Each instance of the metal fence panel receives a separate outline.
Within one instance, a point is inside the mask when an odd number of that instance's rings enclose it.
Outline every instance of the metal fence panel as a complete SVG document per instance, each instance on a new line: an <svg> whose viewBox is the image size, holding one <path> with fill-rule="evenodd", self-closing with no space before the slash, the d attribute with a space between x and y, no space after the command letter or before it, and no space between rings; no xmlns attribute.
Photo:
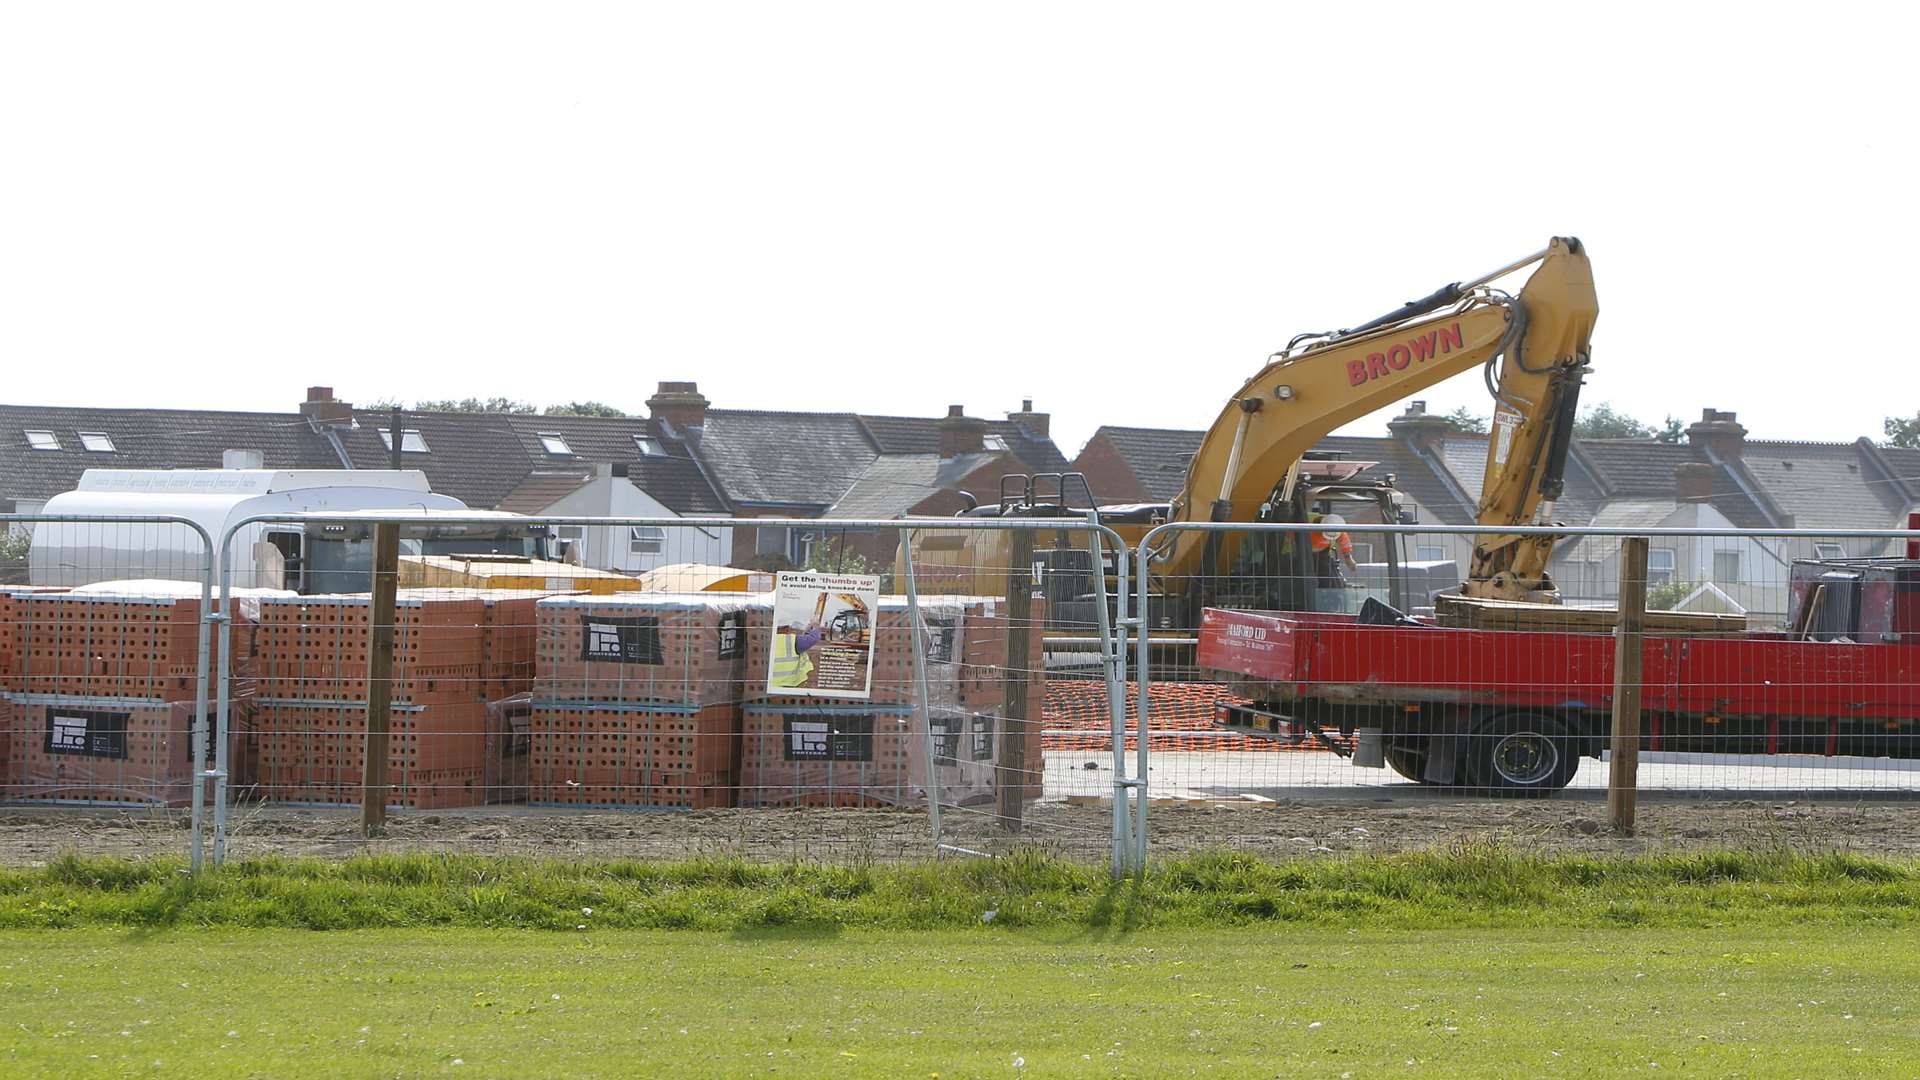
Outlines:
<svg viewBox="0 0 1920 1080"><path fill-rule="evenodd" d="M189 810L188 850L196 868L200 865L209 726L207 690L214 547L203 525L182 517L0 515L0 800L12 806L25 855L75 848L126 851L129 833L149 840L130 849L171 849L179 840L168 826L173 809Z"/></svg>
<svg viewBox="0 0 1920 1080"><path fill-rule="evenodd" d="M436 515L429 530L418 518L392 517L410 537L398 562L391 740L388 838L417 846L668 854L721 850L760 855L848 858L1001 851L1014 844L1128 861L1136 847L1108 805L1070 805L1047 741L1045 635L1066 611L1094 650L1090 667L1060 677L1102 682L1121 670L1125 591L1054 609L1057 582L1126 581L1128 550L1116 535L1075 520L542 519L482 542L497 516ZM359 847L350 812L366 794L369 531L379 514L280 518L316 539L297 559L249 563L241 533L265 520L237 523L222 542L231 578L291 586L285 595L262 595L250 642L239 624L224 627L219 729L235 734L236 764L217 763L213 851L224 859L229 836L244 849L284 849L275 830L292 829L319 850ZM800 628L776 623L775 568L798 564L824 574L877 576L879 596L853 633L873 662L870 692L851 698L817 697L768 684L777 656ZM820 664L840 663L845 653L824 651ZM1132 782L1109 768L1109 788ZM535 550L557 539L572 551ZM919 557L897 558L903 540Z"/></svg>
<svg viewBox="0 0 1920 1080"><path fill-rule="evenodd" d="M1607 788L1615 685L1615 610L1620 598L1620 546L1624 536L1648 537L1647 620L1641 666L1638 789L1646 794L1727 800L1911 798L1920 790L1920 591L1907 532L1648 528L1503 530L1353 523L1337 534L1312 525L1167 525L1148 533L1136 553L1136 592L1150 617L1135 645L1136 748L1154 797L1171 803L1386 797L1432 805L1444 797L1456 822L1476 802L1489 822L1512 797L1596 798ZM1476 543L1539 532L1560 536L1550 568L1562 602L1557 606L1484 603L1452 595ZM1169 572L1182 543L1202 544L1221 537L1208 571Z"/></svg>

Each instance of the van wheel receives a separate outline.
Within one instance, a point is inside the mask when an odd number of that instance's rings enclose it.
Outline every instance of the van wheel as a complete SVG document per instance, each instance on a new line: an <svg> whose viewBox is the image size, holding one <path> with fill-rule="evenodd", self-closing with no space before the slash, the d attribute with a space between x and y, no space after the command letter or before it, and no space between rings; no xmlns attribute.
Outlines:
<svg viewBox="0 0 1920 1080"><path fill-rule="evenodd" d="M1499 716L1478 727L1471 738L1470 763L1473 783L1496 797L1526 797L1548 794L1566 787L1577 771L1579 760L1565 726L1555 717L1534 713L1516 713Z"/></svg>

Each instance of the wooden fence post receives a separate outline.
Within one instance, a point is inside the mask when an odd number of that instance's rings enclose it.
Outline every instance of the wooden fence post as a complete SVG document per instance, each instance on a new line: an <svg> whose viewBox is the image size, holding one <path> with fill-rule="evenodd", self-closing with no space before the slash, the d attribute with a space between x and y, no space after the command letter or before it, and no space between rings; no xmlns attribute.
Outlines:
<svg viewBox="0 0 1920 1080"><path fill-rule="evenodd" d="M371 585L366 747L363 767L361 824L363 835L371 839L383 829L388 795L388 769L395 632L399 526L389 522L374 525L374 560Z"/></svg>
<svg viewBox="0 0 1920 1080"><path fill-rule="evenodd" d="M1635 822L1638 758L1641 733L1644 636L1647 586L1648 538L1629 537L1622 540L1619 564L1619 601L1615 635L1615 655L1608 802L1610 825L1617 831L1630 834Z"/></svg>
<svg viewBox="0 0 1920 1080"><path fill-rule="evenodd" d="M1029 713L1030 657L1032 608L1034 536L1031 530L1017 529L1010 531L1007 576L1007 654L1004 668L1003 711L998 767L995 772L999 823L1008 832L1022 831L1027 768L1026 751L1030 725Z"/></svg>

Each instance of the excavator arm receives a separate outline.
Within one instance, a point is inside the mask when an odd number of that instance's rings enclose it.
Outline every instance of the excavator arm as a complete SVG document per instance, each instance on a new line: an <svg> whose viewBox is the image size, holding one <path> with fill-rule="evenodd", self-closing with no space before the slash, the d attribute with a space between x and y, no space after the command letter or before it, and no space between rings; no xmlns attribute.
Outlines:
<svg viewBox="0 0 1920 1080"><path fill-rule="evenodd" d="M1449 285L1430 296L1353 329L1296 340L1239 389L1207 432L1172 509L1175 521L1253 521L1281 478L1290 486L1305 452L1337 428L1474 367L1482 368L1497 400L1478 521L1490 525L1521 525L1549 513L1558 495L1597 305L1589 262L1578 240L1555 238L1546 250L1470 283ZM1475 549L1465 589L1470 595L1537 600L1552 593L1546 570L1552 537L1483 536ZM1168 577L1197 579L1231 566L1240 539L1233 534L1179 534L1161 572ZM1539 265L1517 297L1490 288L1487 283L1537 261Z"/></svg>

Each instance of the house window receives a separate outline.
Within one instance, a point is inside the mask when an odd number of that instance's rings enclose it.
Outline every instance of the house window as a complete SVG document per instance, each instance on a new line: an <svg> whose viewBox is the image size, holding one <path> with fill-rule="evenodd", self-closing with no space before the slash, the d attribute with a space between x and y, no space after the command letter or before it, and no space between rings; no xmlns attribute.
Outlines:
<svg viewBox="0 0 1920 1080"><path fill-rule="evenodd" d="M629 553L635 555L658 555L664 550L665 536L663 529L655 527L644 527L636 526L629 529Z"/></svg>
<svg viewBox="0 0 1920 1080"><path fill-rule="evenodd" d="M1676 569L1676 552L1672 549L1663 549L1655 548L1648 551L1647 585L1651 587L1669 584L1674 581Z"/></svg>
<svg viewBox="0 0 1920 1080"><path fill-rule="evenodd" d="M785 555L788 551L789 530L785 528L767 527L755 528L755 553L759 555Z"/></svg>
<svg viewBox="0 0 1920 1080"><path fill-rule="evenodd" d="M90 432L79 432L78 435L85 450L90 452L105 453L115 452L116 448L110 437L106 433Z"/></svg>
<svg viewBox="0 0 1920 1080"><path fill-rule="evenodd" d="M1713 553L1713 581L1722 584L1738 583L1741 579L1741 556L1739 550L1717 551Z"/></svg>
<svg viewBox="0 0 1920 1080"><path fill-rule="evenodd" d="M429 448L420 431L413 429L402 429L402 442L401 449L403 453L430 453ZM381 429L380 434L383 444L390 452L392 448L392 429Z"/></svg>
<svg viewBox="0 0 1920 1080"><path fill-rule="evenodd" d="M1843 545L1836 543L1814 543L1813 548L1814 553L1817 558L1825 560L1838 560L1847 558L1847 554Z"/></svg>
<svg viewBox="0 0 1920 1080"><path fill-rule="evenodd" d="M58 451L62 448L56 435L52 431L36 430L28 430L24 432L31 448L35 450Z"/></svg>
<svg viewBox="0 0 1920 1080"><path fill-rule="evenodd" d="M556 538L563 540L584 541L585 537L585 526L579 525L560 525L554 527Z"/></svg>
<svg viewBox="0 0 1920 1080"><path fill-rule="evenodd" d="M1420 545L1415 548L1414 562L1428 562L1445 561L1448 557L1445 546Z"/></svg>
<svg viewBox="0 0 1920 1080"><path fill-rule="evenodd" d="M543 432L537 435L549 455L568 457L574 456L574 453L568 444L559 433Z"/></svg>
<svg viewBox="0 0 1920 1080"><path fill-rule="evenodd" d="M658 441L648 436L637 435L632 438L637 449L642 456L659 456L664 453Z"/></svg>
<svg viewBox="0 0 1920 1080"><path fill-rule="evenodd" d="M984 435L982 442L983 448L988 451L1007 452L1008 447L1004 436L996 434Z"/></svg>

